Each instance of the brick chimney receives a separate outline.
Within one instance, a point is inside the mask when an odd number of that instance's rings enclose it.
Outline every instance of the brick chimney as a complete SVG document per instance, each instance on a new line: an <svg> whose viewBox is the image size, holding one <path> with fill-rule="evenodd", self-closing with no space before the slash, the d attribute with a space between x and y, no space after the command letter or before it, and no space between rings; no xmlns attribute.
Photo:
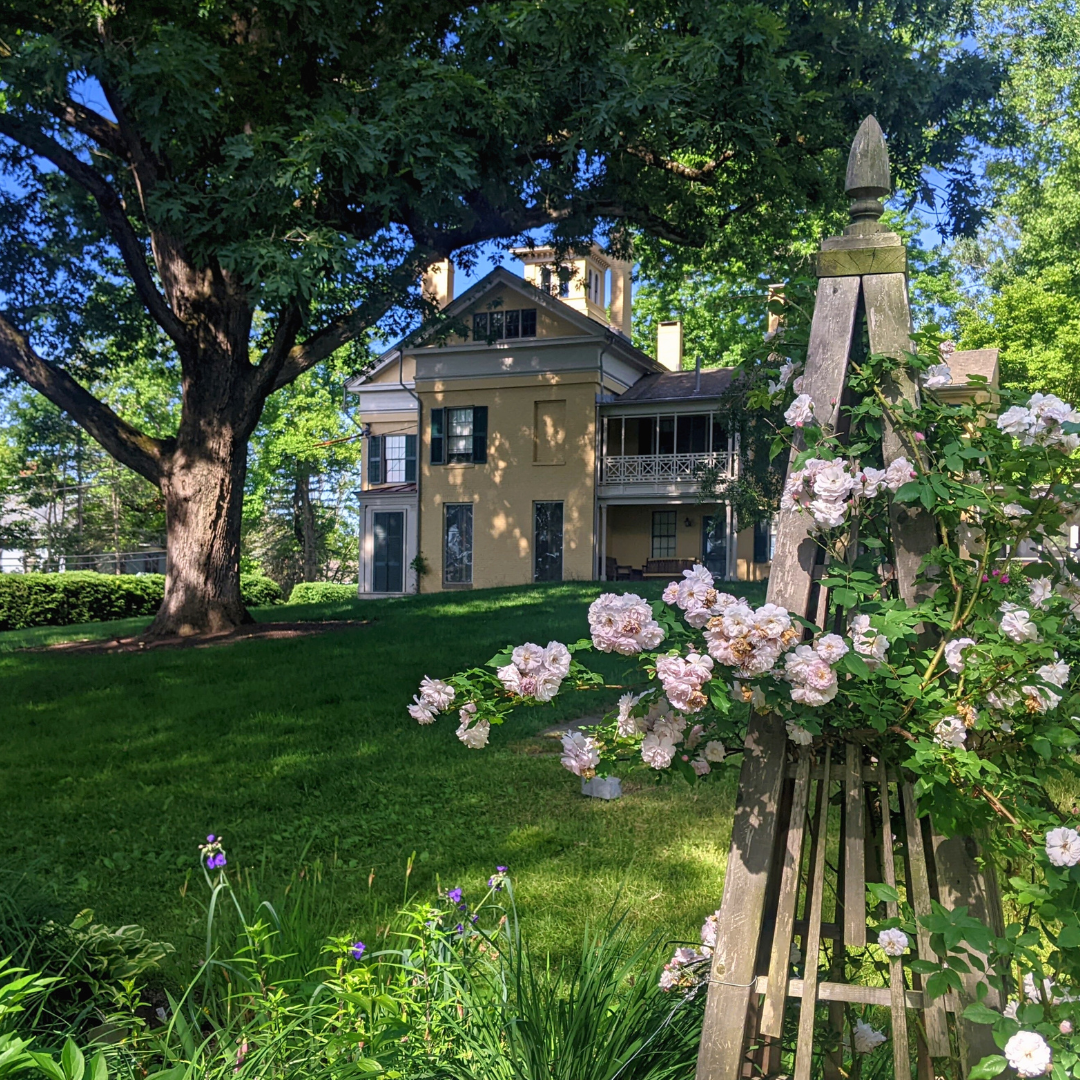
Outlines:
<svg viewBox="0 0 1080 1080"><path fill-rule="evenodd" d="M677 372L682 369L683 353L683 329L681 321L664 321L659 324L657 339L657 361L670 371Z"/></svg>

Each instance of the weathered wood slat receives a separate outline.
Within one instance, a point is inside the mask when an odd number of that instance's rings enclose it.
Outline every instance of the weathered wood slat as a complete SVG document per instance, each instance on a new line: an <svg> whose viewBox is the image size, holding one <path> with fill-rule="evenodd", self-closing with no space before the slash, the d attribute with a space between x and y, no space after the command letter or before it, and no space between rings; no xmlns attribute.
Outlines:
<svg viewBox="0 0 1080 1080"><path fill-rule="evenodd" d="M804 945L805 961L802 1000L799 1021L794 1080L810 1080L812 1059L814 1023L817 994L824 879L829 807L828 793L830 780L831 748L826 747L823 766L822 793L818 817L815 856L811 867L809 888L810 896L809 926Z"/></svg>
<svg viewBox="0 0 1080 1080"><path fill-rule="evenodd" d="M906 276L898 273L869 276L862 279L871 352L903 359L912 348L910 333L911 325ZM897 583L901 597L910 603L923 599L932 591L932 584L926 580L916 585L916 577L923 558L936 544L936 528L933 516L919 507L892 501L890 511L896 558ZM905 400L914 404L918 399L918 386L906 365L895 373L884 388L884 396L894 406ZM912 460L920 456L917 447L909 444L886 416L882 441L883 456L886 464L902 456Z"/></svg>
<svg viewBox="0 0 1080 1080"><path fill-rule="evenodd" d="M819 1001L838 1002L883 1006L890 1006L892 1002L891 989L886 987L871 987L862 985L825 981L817 983L817 997ZM924 993L919 990L906 990L905 997L907 1009L925 1009ZM801 998L803 994L803 980L796 978L790 978L787 984L787 993L789 997ZM768 976L758 976L755 992L760 995L767 993L769 982ZM953 995L947 995L943 1000L948 1011L956 1011L957 1001Z"/></svg>
<svg viewBox="0 0 1080 1080"><path fill-rule="evenodd" d="M814 401L816 417L821 423L835 425L845 379L859 296L860 280L857 276L823 280L819 287L810 333L805 374L806 391ZM792 510L779 514L776 544L768 588L768 600L802 616L808 615L817 549L809 534L806 515Z"/></svg>
<svg viewBox="0 0 1080 1080"><path fill-rule="evenodd" d="M909 871L908 898L917 917L931 914L931 901L925 848L912 783L905 781L901 784L900 791L905 821ZM927 1006L924 1017L928 1052L935 1057L947 1057L951 1052L944 1001L939 998ZM920 958L933 961L937 959L930 945L930 934L921 924L917 924L918 953Z"/></svg>
<svg viewBox="0 0 1080 1080"><path fill-rule="evenodd" d="M809 790L810 753L808 748L804 747L800 750L786 841L786 846L769 967L769 988L762 1006L760 1029L763 1035L778 1037L782 1034L786 984L799 888L801 864Z"/></svg>
<svg viewBox="0 0 1080 1080"><path fill-rule="evenodd" d="M904 974L902 959L890 957L890 983L893 1051L895 1080L910 1080L910 1070ZM895 889L897 884L895 869L888 774L884 762L880 762L879 770L883 839L883 867L886 884ZM891 900L886 902L887 915L891 919L897 918L899 911L898 904Z"/></svg>
<svg viewBox="0 0 1080 1080"><path fill-rule="evenodd" d="M697 1067L697 1080L736 1080L740 1072L750 990L755 985L755 971L768 878L777 829L777 810L784 778L783 763L787 744L785 729L776 717L753 715L747 732L729 854Z"/></svg>
<svg viewBox="0 0 1080 1080"><path fill-rule="evenodd" d="M865 829L864 820L865 798L862 775L861 749L853 743L847 743L844 775L846 820L844 852L844 942L850 948L863 948L866 943L865 878Z"/></svg>
<svg viewBox="0 0 1080 1080"><path fill-rule="evenodd" d="M945 838L934 829L933 834L933 852L939 902L948 909L966 905L969 914L993 927L1000 918L1001 907L996 895L996 884L988 883L993 873L989 867L984 871L978 866L979 850L976 841L969 837ZM962 1072L965 1076L972 1065L984 1056L999 1053L989 1026L976 1024L958 1017ZM983 1000L988 1007L1000 1010L1003 1006L999 992L987 984L982 974L973 970L968 973L959 973L962 985L961 1009L978 1000L976 990L980 984L988 988ZM980 954L980 959L985 963L987 958Z"/></svg>

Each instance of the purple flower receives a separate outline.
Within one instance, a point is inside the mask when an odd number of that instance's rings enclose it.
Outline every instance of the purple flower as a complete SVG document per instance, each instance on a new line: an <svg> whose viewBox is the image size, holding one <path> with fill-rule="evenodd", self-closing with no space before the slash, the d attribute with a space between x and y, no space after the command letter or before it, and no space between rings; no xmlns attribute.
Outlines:
<svg viewBox="0 0 1080 1080"><path fill-rule="evenodd" d="M464 935L464 926L460 923L455 928L456 932L460 935Z"/></svg>
<svg viewBox="0 0 1080 1080"><path fill-rule="evenodd" d="M498 891L503 890L503 883L505 876L508 872L508 868L504 866L497 866L495 874L488 879L488 887Z"/></svg>
<svg viewBox="0 0 1080 1080"><path fill-rule="evenodd" d="M447 898L452 902L456 904L461 902L462 896L462 890L459 886L447 891Z"/></svg>
<svg viewBox="0 0 1080 1080"><path fill-rule="evenodd" d="M224 852L220 851L215 854L211 854L207 859L207 867L210 869L218 869L224 867L227 861Z"/></svg>
<svg viewBox="0 0 1080 1080"><path fill-rule="evenodd" d="M365 944L361 941L357 941L350 946L349 951L353 958L357 960L360 960L366 948Z"/></svg>
<svg viewBox="0 0 1080 1080"><path fill-rule="evenodd" d="M207 843L214 844L216 838L214 834L207 835Z"/></svg>

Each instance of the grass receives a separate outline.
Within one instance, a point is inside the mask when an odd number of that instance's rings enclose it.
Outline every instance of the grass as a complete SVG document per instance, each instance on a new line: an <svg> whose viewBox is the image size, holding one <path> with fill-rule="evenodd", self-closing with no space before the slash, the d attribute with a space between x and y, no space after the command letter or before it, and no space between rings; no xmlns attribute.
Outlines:
<svg viewBox="0 0 1080 1080"><path fill-rule="evenodd" d="M721 895L737 765L701 786L638 784L618 802L585 799L559 763L557 741L536 737L549 724L596 712L613 700L572 693L495 730L488 750L471 752L457 741L452 717L422 729L404 713L420 679L483 663L503 644L584 637L586 605L599 589L594 583L564 584L262 610L261 619L365 618L367 627L290 640L244 641L214 648L105 655L12 651L57 640L132 633L143 621L0 633L5 753L0 758L0 865L25 868L37 885L70 910L92 907L99 922L139 923L180 948L195 946L202 916L190 878L197 845L209 831L224 836L231 866L267 892L311 868L332 884L324 914L327 933L362 931L367 912L400 904L405 863L415 851L412 891L433 894L437 882L478 891L496 863L510 866L529 938L538 949L571 956L579 947L584 919L599 920L614 902L627 908L642 932L658 929L674 938L692 938ZM605 671L615 680L627 661L605 656ZM649 582L631 586L654 598L662 585ZM760 603L761 586L740 588Z"/></svg>

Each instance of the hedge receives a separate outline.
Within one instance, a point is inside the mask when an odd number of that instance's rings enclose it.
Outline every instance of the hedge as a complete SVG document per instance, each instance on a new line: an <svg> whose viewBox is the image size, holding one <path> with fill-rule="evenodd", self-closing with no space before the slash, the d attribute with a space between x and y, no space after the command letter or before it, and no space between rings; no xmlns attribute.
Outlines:
<svg viewBox="0 0 1080 1080"><path fill-rule="evenodd" d="M357 599L358 587L357 583L347 584L341 584L321 582L304 582L294 585L288 600L289 605L345 602Z"/></svg>
<svg viewBox="0 0 1080 1080"><path fill-rule="evenodd" d="M37 626L79 624L155 614L164 598L164 575L113 575L87 572L0 574L0 630L22 629ZM274 581L258 575L241 575L241 595L246 606L263 606L283 603L283 592Z"/></svg>

